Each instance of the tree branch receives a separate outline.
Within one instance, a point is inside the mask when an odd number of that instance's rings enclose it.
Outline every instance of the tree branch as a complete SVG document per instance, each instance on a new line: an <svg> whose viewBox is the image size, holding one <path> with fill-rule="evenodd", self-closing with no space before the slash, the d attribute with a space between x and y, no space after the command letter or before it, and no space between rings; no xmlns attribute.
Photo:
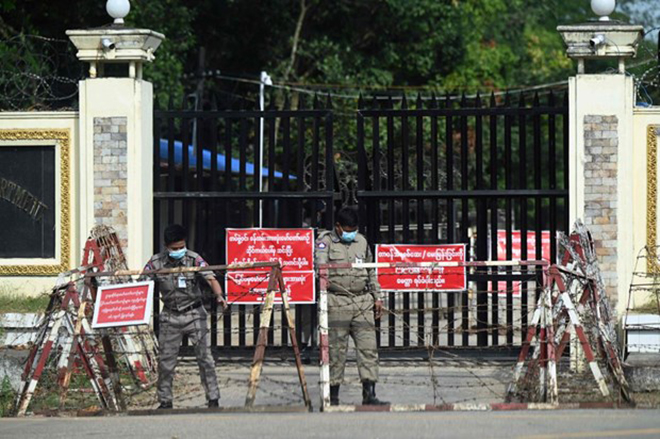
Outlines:
<svg viewBox="0 0 660 439"><path fill-rule="evenodd" d="M300 0L300 11L296 25L295 31L293 36L293 40L289 64L286 69L283 77L284 81L288 81L293 70L295 66L297 56L297 52L301 33L305 18L308 8L305 0Z"/></svg>

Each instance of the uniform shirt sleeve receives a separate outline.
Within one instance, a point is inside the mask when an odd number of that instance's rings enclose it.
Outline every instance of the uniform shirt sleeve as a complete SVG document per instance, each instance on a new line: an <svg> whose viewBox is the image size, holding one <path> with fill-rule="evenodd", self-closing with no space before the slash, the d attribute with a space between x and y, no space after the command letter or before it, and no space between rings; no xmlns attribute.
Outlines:
<svg viewBox="0 0 660 439"><path fill-rule="evenodd" d="M145 272L149 271L153 271L155 269L153 263L153 259L152 257L145 265L142 271ZM151 276L143 274L139 277L138 281L146 281L151 280L155 276Z"/></svg>
<svg viewBox="0 0 660 439"><path fill-rule="evenodd" d="M327 264L329 260L328 256L329 252L329 247L330 247L327 236L324 236L317 239L315 245L314 258L315 256L315 263L318 267L319 264Z"/></svg>
<svg viewBox="0 0 660 439"><path fill-rule="evenodd" d="M379 285L376 273L376 269L372 268L371 269L367 269L369 278L369 288L370 292L376 301L382 300L381 293L380 285ZM374 262L373 254L369 246L367 246L367 255L366 262L369 263Z"/></svg>
<svg viewBox="0 0 660 439"><path fill-rule="evenodd" d="M194 266L197 267L207 267L210 265L199 255L198 254L195 258L194 262ZM211 271L202 271L198 272L200 276L207 280L211 280L215 279L215 274Z"/></svg>

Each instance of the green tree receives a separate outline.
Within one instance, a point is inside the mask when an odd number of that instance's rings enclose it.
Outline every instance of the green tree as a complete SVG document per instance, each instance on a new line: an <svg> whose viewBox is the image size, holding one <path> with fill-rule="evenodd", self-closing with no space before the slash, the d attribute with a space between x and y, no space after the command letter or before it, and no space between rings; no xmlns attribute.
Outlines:
<svg viewBox="0 0 660 439"><path fill-rule="evenodd" d="M24 108L50 104L44 100L46 95L39 92L38 87L48 81L49 77L66 76L76 81L82 74L81 64L72 54L76 52L71 44L66 42L65 31L69 29L91 28L109 25L112 20L105 11L105 2L76 1L73 6L70 1L54 0L47 2L32 0L0 0L0 41L0 62L0 89L11 95L16 88L31 87L35 89L30 98L19 103ZM157 52L156 61L145 68L145 78L153 82L157 96L165 102L171 97L178 103L184 95L183 74L188 53L194 50L196 41L192 26L195 8L188 8L181 0L164 0L160 1L132 0L131 11L126 21L128 26L153 29L166 34L167 40ZM34 36L58 40L56 50L63 54L67 52L71 56L63 57L44 52L43 40L23 36ZM15 77L25 73L35 80L34 84L15 84ZM75 105L74 99L68 105Z"/></svg>
<svg viewBox="0 0 660 439"><path fill-rule="evenodd" d="M562 80L574 71L572 64L566 57L563 44L556 30L556 25L583 21L593 16L588 1L532 0L338 0L329 3L318 0L176 0L152 1L133 0L127 24L153 29L165 34L167 39L156 53L156 62L146 68L145 77L154 82L159 100L167 102L171 96L177 102L197 85L184 80L184 74L191 76L197 71L200 47L205 49L204 68L221 71L225 75L257 79L260 70L268 70L276 82L298 84L324 91L340 88L355 91L384 90L399 93L401 89L435 91L489 91ZM9 38L20 33L63 39L66 29L102 26L110 22L102 2L69 1L1 0L0 37ZM228 95L254 96L257 86L224 79L206 81L205 88ZM620 9L631 14L630 5L644 3L640 0L626 0ZM616 14L616 18L627 20L626 15Z"/></svg>
<svg viewBox="0 0 660 439"><path fill-rule="evenodd" d="M183 78L185 70L186 55L196 47L196 39L192 24L195 14L195 10L187 7L178 0L162 0L158 1L140 0L132 0L132 11L127 18L126 25L152 29L165 34L166 39L156 53L155 62L145 65L144 78L153 82L155 95L159 101L165 105L171 99L179 104L185 93Z"/></svg>

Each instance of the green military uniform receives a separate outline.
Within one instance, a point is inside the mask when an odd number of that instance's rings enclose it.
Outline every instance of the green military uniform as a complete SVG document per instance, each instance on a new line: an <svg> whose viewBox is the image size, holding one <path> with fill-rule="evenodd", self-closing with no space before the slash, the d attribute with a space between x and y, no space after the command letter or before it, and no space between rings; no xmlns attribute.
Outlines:
<svg viewBox="0 0 660 439"><path fill-rule="evenodd" d="M188 337L194 348L199 369L201 382L206 394L207 400L218 400L219 394L214 361L207 341L208 331L207 321L208 315L202 304L202 294L199 283L215 277L212 271L205 272L155 275L164 307L160 314L158 382L157 387L158 398L161 403L172 403L172 383L177 361L178 352L184 335ZM168 250L152 256L143 271L182 267L203 267L208 265L200 255L188 249L186 253L179 261L169 257Z"/></svg>
<svg viewBox="0 0 660 439"><path fill-rule="evenodd" d="M362 382L369 381L374 382L378 381L378 358L374 317L374 301L380 299L380 288L373 269L335 269L328 272L328 314L329 336L330 374L330 386L340 385L343 380L349 334L352 337L356 346L358 371ZM316 241L315 257L316 264L364 263L373 262L373 256L365 237L358 233L353 242L343 242L335 231L326 231L321 233Z"/></svg>

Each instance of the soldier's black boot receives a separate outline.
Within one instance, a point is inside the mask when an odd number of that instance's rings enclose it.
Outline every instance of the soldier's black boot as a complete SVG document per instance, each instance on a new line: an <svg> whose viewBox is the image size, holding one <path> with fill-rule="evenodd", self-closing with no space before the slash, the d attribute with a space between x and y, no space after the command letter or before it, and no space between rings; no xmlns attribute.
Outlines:
<svg viewBox="0 0 660 439"><path fill-rule="evenodd" d="M381 401L376 397L375 390L375 382L371 381L363 381L362 383L363 389L362 394L363 398L362 405L389 405L389 402L385 401Z"/></svg>
<svg viewBox="0 0 660 439"><path fill-rule="evenodd" d="M331 385L330 388L330 400L331 406L335 406L339 405L339 390L340 386L338 385Z"/></svg>
<svg viewBox="0 0 660 439"><path fill-rule="evenodd" d="M161 402L158 408L159 409L172 409L173 407L173 405L171 401L163 401L165 402Z"/></svg>

